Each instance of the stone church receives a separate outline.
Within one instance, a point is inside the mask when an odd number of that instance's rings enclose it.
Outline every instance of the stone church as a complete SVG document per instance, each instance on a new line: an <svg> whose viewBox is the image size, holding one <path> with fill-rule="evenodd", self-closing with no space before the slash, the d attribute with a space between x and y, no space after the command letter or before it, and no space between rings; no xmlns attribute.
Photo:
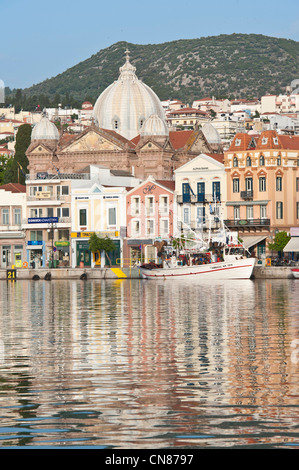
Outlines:
<svg viewBox="0 0 299 470"><path fill-rule="evenodd" d="M39 123L33 128L30 147L26 151L29 162L28 168L31 180L39 172L46 172L74 173L79 172L88 165L95 164L115 170L122 170L134 175L139 178L145 179L150 175L159 180L173 180L173 171L201 153L212 154L222 154L223 150L218 133L211 124L207 124L201 129L185 131L177 131L171 130L166 126L165 114L159 99L155 93L136 76L136 69L130 62L128 50L126 52L126 62L120 69L119 78L104 90L95 103L93 114L93 121L90 127L79 134L59 133L55 125L44 114Z"/></svg>

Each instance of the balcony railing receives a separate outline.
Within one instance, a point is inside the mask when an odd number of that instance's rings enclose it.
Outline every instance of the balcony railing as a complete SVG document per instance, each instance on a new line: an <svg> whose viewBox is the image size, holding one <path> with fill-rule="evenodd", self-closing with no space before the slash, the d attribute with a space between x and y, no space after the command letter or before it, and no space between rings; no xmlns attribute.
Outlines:
<svg viewBox="0 0 299 470"><path fill-rule="evenodd" d="M217 202L221 202L221 194L215 193L217 194L206 194L200 193L198 194L190 194L178 195L177 198L177 203L180 204L189 203L198 204L202 203L201 204Z"/></svg>
<svg viewBox="0 0 299 470"><path fill-rule="evenodd" d="M266 229L270 227L270 219L231 219L227 220L224 220L224 224L229 228L246 229L251 228L255 229L256 228L264 228Z"/></svg>
<svg viewBox="0 0 299 470"><path fill-rule="evenodd" d="M242 199L246 199L251 200L253 199L253 191L251 190L249 191L241 191L240 195Z"/></svg>

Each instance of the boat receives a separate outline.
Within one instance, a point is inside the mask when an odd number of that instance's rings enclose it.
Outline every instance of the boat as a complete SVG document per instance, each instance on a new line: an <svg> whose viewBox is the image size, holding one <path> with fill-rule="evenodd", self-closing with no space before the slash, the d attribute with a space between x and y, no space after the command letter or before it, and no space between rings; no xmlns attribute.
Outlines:
<svg viewBox="0 0 299 470"><path fill-rule="evenodd" d="M172 256L164 259L162 264L159 265L153 262L146 263L139 266L141 276L145 279L162 279L166 280L181 279L195 280L200 282L204 279L216 280L237 279L249 279L252 275L256 260L245 248L238 238L238 232L230 232L224 224L223 220L220 216L220 211L215 204L214 209L210 204L210 213L209 217L208 230L202 231L201 235L188 227L187 238L181 236L178 240L184 239L180 246L176 245L176 253L172 250ZM217 228L216 232L212 230L213 226ZM186 224L180 221L185 227Z"/></svg>
<svg viewBox="0 0 299 470"><path fill-rule="evenodd" d="M194 280L199 281L208 279L213 280L244 279L249 279L252 275L256 260L255 258L251 258L232 253L230 249L229 252L223 256L223 260L213 262L207 252L205 257L209 259L201 264L192 264L194 258L192 258L191 265L182 265L180 260L176 259L168 260L164 261L162 267L154 263L150 263L144 264L139 267L141 274L144 279L161 279L165 280L182 279Z"/></svg>
<svg viewBox="0 0 299 470"><path fill-rule="evenodd" d="M295 278L299 278L299 268L294 268L292 269L291 270L291 271L293 275Z"/></svg>

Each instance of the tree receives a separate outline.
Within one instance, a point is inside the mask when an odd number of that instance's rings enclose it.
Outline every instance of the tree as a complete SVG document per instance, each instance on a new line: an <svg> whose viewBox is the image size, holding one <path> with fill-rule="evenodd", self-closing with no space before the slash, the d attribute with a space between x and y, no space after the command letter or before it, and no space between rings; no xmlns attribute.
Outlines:
<svg viewBox="0 0 299 470"><path fill-rule="evenodd" d="M269 243L268 246L269 250L274 251L281 253L291 238L287 233L286 231L281 231L276 234L273 243Z"/></svg>
<svg viewBox="0 0 299 470"><path fill-rule="evenodd" d="M90 236L89 243L89 249L94 253L99 253L99 254L103 251L104 251L106 256L107 256L110 266L111 266L111 260L108 254L116 249L116 247L112 240L109 237L101 238L96 235L96 233L94 233Z"/></svg>
<svg viewBox="0 0 299 470"><path fill-rule="evenodd" d="M25 184L25 177L27 170L28 163L29 163L25 152L29 146L31 141L31 125L27 124L24 124L19 127L16 137L15 152L14 158L10 159L7 165L6 170L4 174L4 183L18 183Z"/></svg>

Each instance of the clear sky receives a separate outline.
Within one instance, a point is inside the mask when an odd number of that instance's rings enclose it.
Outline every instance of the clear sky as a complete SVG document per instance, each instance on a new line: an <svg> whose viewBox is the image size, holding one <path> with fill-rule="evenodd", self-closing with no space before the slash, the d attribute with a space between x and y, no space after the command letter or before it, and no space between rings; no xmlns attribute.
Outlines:
<svg viewBox="0 0 299 470"><path fill-rule="evenodd" d="M24 88L52 77L103 49L119 41L126 41L137 44L155 44L181 39L191 39L222 34L241 33L253 33L299 41L299 0L213 0L104 0L0 0L1 23L0 76L6 86L13 88Z"/></svg>

